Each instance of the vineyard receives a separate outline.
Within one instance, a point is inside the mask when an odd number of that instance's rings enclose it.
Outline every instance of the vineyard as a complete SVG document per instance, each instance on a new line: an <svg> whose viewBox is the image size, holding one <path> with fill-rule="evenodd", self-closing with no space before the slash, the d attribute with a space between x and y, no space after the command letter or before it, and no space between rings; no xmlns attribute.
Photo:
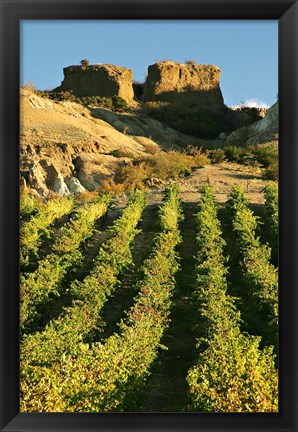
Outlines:
<svg viewBox="0 0 298 432"><path fill-rule="evenodd" d="M164 192L162 204L149 204L145 193L140 188L131 193L124 207L119 208L109 195L102 195L88 202L80 202L72 198L56 198L43 202L28 195L21 198L21 214L20 347L21 412L278 412L278 285L277 250L278 228L278 191L274 182L264 188L265 205L257 207L249 203L242 188L238 186L231 188L227 203L217 204L212 186L206 184L201 188L198 203L180 201L177 185L169 186Z"/></svg>

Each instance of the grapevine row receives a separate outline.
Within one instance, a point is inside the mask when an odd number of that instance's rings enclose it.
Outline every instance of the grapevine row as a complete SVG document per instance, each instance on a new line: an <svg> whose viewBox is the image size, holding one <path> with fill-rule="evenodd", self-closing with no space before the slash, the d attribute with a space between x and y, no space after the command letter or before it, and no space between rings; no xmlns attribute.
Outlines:
<svg viewBox="0 0 298 432"><path fill-rule="evenodd" d="M201 322L203 337L199 342L200 352L197 364L189 370L187 378L192 402L191 409L195 411L228 412L254 412L277 411L277 373L274 367L273 347L266 347L263 351L258 348L261 338L242 333L240 329L240 315L235 306L234 299L228 295L226 277L227 269L225 265L226 260L223 254L224 241L221 237L221 230L220 223L217 217L217 209L214 201L212 188L206 185L202 190L197 217L197 237L198 253L196 257L196 293L202 318Z"/></svg>
<svg viewBox="0 0 298 432"><path fill-rule="evenodd" d="M118 282L117 277L121 269L132 263L130 245L138 231L136 227L141 217L145 202L143 193L138 190L132 194L129 201L120 218L115 222L110 230L112 235L101 247L96 258L93 270L82 282L74 281L71 286L71 291L75 299L71 307L66 308L63 314L51 321L43 331L35 333L26 337L23 342L21 352L22 357L28 362L38 363L60 361L62 356L69 355L74 355L80 352L81 343L86 335L95 328L100 318L99 313Z"/></svg>
<svg viewBox="0 0 298 432"><path fill-rule="evenodd" d="M47 203L39 207L38 213L30 218L30 220L22 225L20 232L20 260L21 266L27 266L32 259L36 259L38 250L44 239L50 237L49 227L56 220L71 212L74 206L73 198L63 197L47 201Z"/></svg>
<svg viewBox="0 0 298 432"><path fill-rule="evenodd" d="M111 199L107 196L103 196L92 203L77 210L76 217L71 220L62 228L60 233L53 245L53 252L49 254L40 262L38 267L34 272L22 275L20 287L21 301L20 309L21 327L24 331L38 316L38 306L47 300L50 296L59 295L60 289L65 275L70 268L82 260L82 254L79 248L80 244L92 235L95 223L107 210Z"/></svg>
<svg viewBox="0 0 298 432"><path fill-rule="evenodd" d="M257 299L260 311L265 317L267 324L269 319L269 324L272 328L275 335L275 339L277 339L278 323L278 270L270 263L271 249L267 244L261 244L259 239L256 235L256 231L258 223L258 219L248 207L246 198L244 196L243 191L239 186L232 189L228 203L230 209L233 222L233 229L236 235L236 241L239 247L243 278L252 296Z"/></svg>
<svg viewBox="0 0 298 432"><path fill-rule="evenodd" d="M269 220L269 224L271 231L271 237L270 239L272 248L274 251L277 247L278 239L278 185L274 183L266 186L264 191L265 193L265 204L267 216Z"/></svg>
<svg viewBox="0 0 298 432"><path fill-rule="evenodd" d="M103 343L95 343L90 348L82 344L80 353L76 356L67 356L61 359L59 363L54 363L50 369L44 366L28 368L27 373L31 379L30 385L24 385L23 411L32 411L41 408L50 411L104 411L123 410L128 397L133 397L137 388L144 382L150 371L150 367L157 354L163 333L167 325L172 292L175 284L174 274L178 268L177 258L174 248L180 241L180 234L178 228L178 223L181 216L177 189L173 187L168 190L165 201L159 212L161 231L155 239L155 245L150 256L143 264L143 277L139 284L139 293L136 297L133 307L128 311L126 319L120 323L119 333L115 333ZM37 384L34 388L34 398L27 393L32 392L32 384Z"/></svg>
<svg viewBox="0 0 298 432"><path fill-rule="evenodd" d="M32 215L37 214L38 210L43 206L41 199L39 201L34 195L23 193L21 193L20 198L20 218L21 222L27 221Z"/></svg>

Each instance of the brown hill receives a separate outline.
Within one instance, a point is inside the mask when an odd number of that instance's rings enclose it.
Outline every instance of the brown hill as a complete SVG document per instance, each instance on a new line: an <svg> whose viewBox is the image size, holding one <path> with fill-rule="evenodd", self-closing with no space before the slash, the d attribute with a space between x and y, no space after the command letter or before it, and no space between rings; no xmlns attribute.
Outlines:
<svg viewBox="0 0 298 432"><path fill-rule="evenodd" d="M164 125L157 120L140 115L136 112L117 113L103 108L87 107L71 102L55 102L46 98L38 96L34 92L21 89L21 132L20 139L21 175L22 183L32 187L43 196L47 196L51 191L63 195L70 193L80 193L86 189L91 191L97 188L103 180L113 175L121 164L127 163L135 158L148 155L161 150L184 147L190 144L197 146L202 145L200 140L180 133Z"/></svg>

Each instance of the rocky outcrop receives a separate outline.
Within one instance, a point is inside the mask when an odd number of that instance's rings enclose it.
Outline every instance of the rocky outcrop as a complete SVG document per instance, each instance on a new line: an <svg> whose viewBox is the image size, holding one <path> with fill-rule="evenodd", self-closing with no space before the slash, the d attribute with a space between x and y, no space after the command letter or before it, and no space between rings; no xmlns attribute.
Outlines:
<svg viewBox="0 0 298 432"><path fill-rule="evenodd" d="M240 108L228 108L225 115L224 120L224 126L225 130L231 132L251 124L262 119L266 115L267 109L262 108L246 107L242 107Z"/></svg>
<svg viewBox="0 0 298 432"><path fill-rule="evenodd" d="M278 133L278 102L276 102L267 112L264 118L245 127L239 129L231 133L228 137L226 141L226 145L246 146L264 143L278 140L277 139Z"/></svg>
<svg viewBox="0 0 298 432"><path fill-rule="evenodd" d="M119 96L128 102L130 102L134 97L134 93L132 84L133 78L133 70L109 64L95 64L97 65L81 66L76 65L63 68L64 78L60 86L53 91L73 91L73 94L79 97L88 96L97 96L110 98L114 96Z"/></svg>
<svg viewBox="0 0 298 432"><path fill-rule="evenodd" d="M46 177L44 171L40 165L39 164L35 164L32 166L27 166L28 171L26 173L25 169L21 174L25 176L26 180L26 185L35 190L42 196L45 197L49 194L49 191L46 182Z"/></svg>
<svg viewBox="0 0 298 432"><path fill-rule="evenodd" d="M77 195L82 193L86 192L86 190L82 185L78 179L74 177L70 177L72 178L66 179L66 183L71 194Z"/></svg>
<svg viewBox="0 0 298 432"><path fill-rule="evenodd" d="M224 109L223 97L220 87L220 78L221 70L216 66L212 65L190 64L186 64L170 61L162 61L149 66L147 78L145 83L143 100L146 102L151 101L160 101L174 103L183 103L187 105L199 105L210 108L217 109Z"/></svg>

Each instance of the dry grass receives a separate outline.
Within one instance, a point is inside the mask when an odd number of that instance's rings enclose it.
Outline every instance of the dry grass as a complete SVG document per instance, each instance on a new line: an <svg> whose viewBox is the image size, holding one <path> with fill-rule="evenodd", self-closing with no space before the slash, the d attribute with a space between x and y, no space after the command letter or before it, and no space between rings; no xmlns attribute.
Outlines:
<svg viewBox="0 0 298 432"><path fill-rule="evenodd" d="M176 180L187 177L191 174L193 168L209 164L210 162L206 155L202 154L200 150L191 155L175 151L165 152L159 151L146 157L136 159L122 163L114 176L102 181L100 187L96 189L97 193L101 192L103 193L120 194L131 191L137 187L146 189L151 180L157 184L162 184L168 180Z"/></svg>
<svg viewBox="0 0 298 432"><path fill-rule="evenodd" d="M99 194L99 191L97 190L93 190L95 191L86 191L76 196L76 202L80 204L82 204L90 202L97 198Z"/></svg>
<svg viewBox="0 0 298 432"><path fill-rule="evenodd" d="M97 191L103 193L109 193L113 195L122 194L129 190L133 190L133 188L130 189L125 187L125 185L120 183L116 183L113 177L110 177L110 178L103 180L99 188L97 188Z"/></svg>

